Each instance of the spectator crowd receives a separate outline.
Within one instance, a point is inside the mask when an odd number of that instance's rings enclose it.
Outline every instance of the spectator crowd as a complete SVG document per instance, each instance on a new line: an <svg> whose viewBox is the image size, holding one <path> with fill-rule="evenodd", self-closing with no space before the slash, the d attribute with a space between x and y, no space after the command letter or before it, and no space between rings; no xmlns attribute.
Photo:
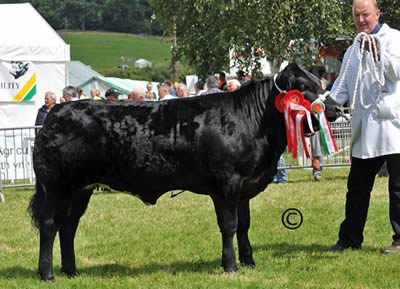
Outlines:
<svg viewBox="0 0 400 289"><path fill-rule="evenodd" d="M174 84L169 79L157 85L158 94L153 91L153 82L148 82L144 88L140 85L135 86L124 101L161 101L171 99L177 99L220 92L233 91L239 89L242 83L252 78L240 81L242 73L238 73L239 79L235 78L227 79L224 72L220 72L217 76L211 75L205 80L205 85L199 80L195 85L195 90L191 94L186 84L180 82ZM47 115L59 99L60 104L64 102L89 99L96 100L120 101L121 92L113 88L110 88L102 95L100 90L95 88L91 89L89 95L85 95L81 87L66 86L62 91L62 95L58 98L55 93L51 91L46 91L44 98L44 104L38 111L35 123L35 126L41 126L43 123Z"/></svg>

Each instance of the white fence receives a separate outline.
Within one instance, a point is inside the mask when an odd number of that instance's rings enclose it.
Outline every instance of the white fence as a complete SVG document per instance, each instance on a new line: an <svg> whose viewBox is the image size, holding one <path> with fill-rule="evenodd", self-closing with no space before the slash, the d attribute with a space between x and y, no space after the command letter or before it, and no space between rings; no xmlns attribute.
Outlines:
<svg viewBox="0 0 400 289"><path fill-rule="evenodd" d="M32 154L34 142L35 132L39 127L22 127L18 128L14 128L0 129L0 189L2 180L3 187L9 187L33 185L35 179L32 162ZM336 154L328 157L324 157L323 167L333 167L346 166L350 165L350 154L351 126L350 121L343 118L331 124L332 131L336 140L339 150ZM287 163L286 169L303 168L311 168L310 160L303 157L299 159L296 163Z"/></svg>

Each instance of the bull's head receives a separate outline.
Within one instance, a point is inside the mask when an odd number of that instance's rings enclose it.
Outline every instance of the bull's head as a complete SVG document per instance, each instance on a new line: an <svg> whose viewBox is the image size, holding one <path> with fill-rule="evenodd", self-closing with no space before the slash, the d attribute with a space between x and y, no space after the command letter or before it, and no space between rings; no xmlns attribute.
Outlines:
<svg viewBox="0 0 400 289"><path fill-rule="evenodd" d="M288 91L293 90L297 90L301 91L304 95L305 99L309 100L311 103L318 99L319 95L322 95L326 92L321 87L319 78L306 70L302 67L295 63L290 64L276 76L275 81L275 85L278 91L281 90ZM326 116L329 121L335 121L340 114L340 109L338 104L328 95L328 96L324 102L325 106L325 112ZM313 126L315 130L318 129L318 123L313 119ZM308 130L306 125L305 129Z"/></svg>

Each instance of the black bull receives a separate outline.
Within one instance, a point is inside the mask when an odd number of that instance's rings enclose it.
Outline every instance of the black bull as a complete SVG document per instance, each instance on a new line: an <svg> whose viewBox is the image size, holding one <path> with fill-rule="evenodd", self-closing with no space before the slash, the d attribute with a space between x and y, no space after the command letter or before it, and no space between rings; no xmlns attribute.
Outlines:
<svg viewBox="0 0 400 289"><path fill-rule="evenodd" d="M249 83L233 93L223 93L169 101L137 103L133 102L117 103L98 101L82 101L66 103L53 108L36 138L34 150L34 167L37 180L36 191L31 201L30 208L33 221L39 228L40 240L39 273L43 280L53 280L52 250L56 232L60 237L62 271L71 277L77 274L74 249L74 239L80 218L86 209L93 190L93 184L100 183L109 185L113 189L137 195L144 203L155 204L158 198L169 190L182 189L210 196L213 201L223 242L222 263L225 272L236 271L237 267L233 244L233 238L236 232L238 242L239 260L243 265L254 266L251 247L248 236L250 223L249 200L265 189L277 171L277 161L287 146L283 116L275 109L274 101L278 91L271 78ZM292 64L279 74L276 80L277 85L285 90L296 89L303 91L307 99L313 101L322 91L316 78L296 64ZM327 103L328 120L336 118L335 105Z"/></svg>

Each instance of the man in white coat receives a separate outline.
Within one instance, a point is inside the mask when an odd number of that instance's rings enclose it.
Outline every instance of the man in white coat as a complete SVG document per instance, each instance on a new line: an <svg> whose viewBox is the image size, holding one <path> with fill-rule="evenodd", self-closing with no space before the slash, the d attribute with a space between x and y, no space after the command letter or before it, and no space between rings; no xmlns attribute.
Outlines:
<svg viewBox="0 0 400 289"><path fill-rule="evenodd" d="M327 249L330 251L342 251L346 249L360 249L363 241L363 231L367 216L371 192L373 188L375 177L382 165L386 160L389 174L389 184L390 206L389 211L390 221L394 232L392 245L383 249L383 253L393 253L400 252L400 31L390 28L387 24L379 24L380 11L376 0L353 0L353 18L357 31L367 33L363 36L358 35L352 46L347 49L338 79L334 84L331 91L332 96L338 103L343 104L348 101L353 107L352 120L352 143L351 150L352 160L350 172L348 178L348 191L346 197L345 218L340 227L339 239L335 245ZM372 38L376 39L376 49L374 49L374 42ZM361 46L365 38L365 47Z"/></svg>

